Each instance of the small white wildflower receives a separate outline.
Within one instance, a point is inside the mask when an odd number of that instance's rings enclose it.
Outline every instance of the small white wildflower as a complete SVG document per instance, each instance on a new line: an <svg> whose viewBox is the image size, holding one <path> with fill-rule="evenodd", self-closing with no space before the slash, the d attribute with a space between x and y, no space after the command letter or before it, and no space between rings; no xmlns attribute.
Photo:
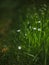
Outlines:
<svg viewBox="0 0 49 65"><path fill-rule="evenodd" d="M38 23L41 23L41 21L38 21Z"/></svg>
<svg viewBox="0 0 49 65"><path fill-rule="evenodd" d="M41 31L41 28L38 28L38 31Z"/></svg>
<svg viewBox="0 0 49 65"><path fill-rule="evenodd" d="M17 30L17 32L20 32L22 30Z"/></svg>
<svg viewBox="0 0 49 65"><path fill-rule="evenodd" d="M26 32L25 35L26 36L27 36Z"/></svg>
<svg viewBox="0 0 49 65"><path fill-rule="evenodd" d="M33 30L36 30L36 28L33 28Z"/></svg>
<svg viewBox="0 0 49 65"><path fill-rule="evenodd" d="M21 50L21 46L18 46L18 49Z"/></svg>

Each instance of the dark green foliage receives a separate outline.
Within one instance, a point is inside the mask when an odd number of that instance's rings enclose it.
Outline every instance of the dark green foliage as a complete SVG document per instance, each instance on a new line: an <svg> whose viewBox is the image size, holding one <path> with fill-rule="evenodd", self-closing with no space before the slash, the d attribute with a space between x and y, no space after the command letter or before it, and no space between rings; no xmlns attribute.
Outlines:
<svg viewBox="0 0 49 65"><path fill-rule="evenodd" d="M47 1L45 0L41 1L43 0L35 0L37 1L33 0L0 0L0 65L48 65L49 63L49 11L48 0Z"/></svg>

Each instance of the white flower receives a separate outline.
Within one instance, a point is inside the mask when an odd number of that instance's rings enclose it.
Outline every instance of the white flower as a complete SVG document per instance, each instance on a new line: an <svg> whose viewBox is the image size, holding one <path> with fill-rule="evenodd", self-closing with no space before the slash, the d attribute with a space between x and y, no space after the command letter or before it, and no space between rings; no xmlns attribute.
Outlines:
<svg viewBox="0 0 49 65"><path fill-rule="evenodd" d="M33 28L33 30L36 30L36 28Z"/></svg>
<svg viewBox="0 0 49 65"><path fill-rule="evenodd" d="M25 35L26 36L27 36L26 32Z"/></svg>
<svg viewBox="0 0 49 65"><path fill-rule="evenodd" d="M21 46L18 46L18 49L21 50Z"/></svg>
<svg viewBox="0 0 49 65"><path fill-rule="evenodd" d="M38 21L38 23L41 23L41 21Z"/></svg>
<svg viewBox="0 0 49 65"><path fill-rule="evenodd" d="M41 28L38 28L38 31L41 31Z"/></svg>
<svg viewBox="0 0 49 65"><path fill-rule="evenodd" d="M20 29L16 31L18 32L22 31L20 30Z"/></svg>

